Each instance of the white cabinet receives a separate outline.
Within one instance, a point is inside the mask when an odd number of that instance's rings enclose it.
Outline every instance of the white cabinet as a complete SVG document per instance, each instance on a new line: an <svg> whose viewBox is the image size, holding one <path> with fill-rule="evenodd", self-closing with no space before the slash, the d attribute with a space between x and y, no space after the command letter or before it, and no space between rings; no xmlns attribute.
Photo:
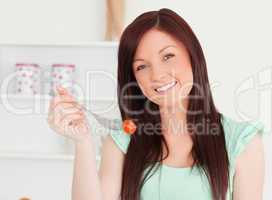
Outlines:
<svg viewBox="0 0 272 200"><path fill-rule="evenodd" d="M15 62L34 62L39 64L44 72L49 72L51 63L61 62L64 63L72 63L76 65L76 81L81 93L77 97L80 103L87 103L89 109L108 118L120 118L120 115L117 104L116 80L117 72L117 52L118 44L114 42L98 42L82 45L64 45L60 46L30 45L0 45L0 75L1 91L0 114L1 124L0 139L0 200L17 200L24 196L29 198L42 200L49 199L67 200L70 199L73 168L73 146L72 141L55 133L49 128L46 120L49 102L51 97L48 95L50 82L50 74L45 73L41 83L42 87L41 94L34 96L23 96L14 94L14 80L9 81L8 87L4 86L7 82L7 77L15 71ZM99 164L99 155L100 135L94 135L96 147L98 166ZM98 128L103 128L98 122L93 120L91 126L93 133Z"/></svg>

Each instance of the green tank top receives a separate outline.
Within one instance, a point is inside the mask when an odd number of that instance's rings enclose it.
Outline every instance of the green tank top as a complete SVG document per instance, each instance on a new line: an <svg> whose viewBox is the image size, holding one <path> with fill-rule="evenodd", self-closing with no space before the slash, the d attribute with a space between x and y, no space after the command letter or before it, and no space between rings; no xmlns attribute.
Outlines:
<svg viewBox="0 0 272 200"><path fill-rule="evenodd" d="M173 167L163 164L162 167L157 170L144 184L140 192L141 200L194 200L198 199L205 200L212 200L212 195L208 180L202 171L197 169L196 167L189 167L183 168ZM259 121L248 122L248 121L239 122L223 114L221 120L224 130L227 150L230 162L230 175L229 186L226 200L232 200L233 185L233 181L235 170L235 162L236 158L243 150L256 133L263 135L266 131L264 131L264 124ZM111 130L110 134L113 139L122 152L126 154L130 139L131 136L121 131Z"/></svg>

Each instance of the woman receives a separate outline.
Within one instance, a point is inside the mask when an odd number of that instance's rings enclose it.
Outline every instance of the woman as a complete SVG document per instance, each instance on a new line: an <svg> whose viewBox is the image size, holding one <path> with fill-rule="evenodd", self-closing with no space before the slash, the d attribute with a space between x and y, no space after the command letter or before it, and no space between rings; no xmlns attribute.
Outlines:
<svg viewBox="0 0 272 200"><path fill-rule="evenodd" d="M199 41L189 26L181 17L171 10L163 8L158 11L146 12L139 16L125 28L120 40L118 55L118 101L122 119L133 119L137 127L136 132L130 136L123 131L112 131L103 142L99 174L96 170L95 155L88 123L83 112L74 107L75 102L65 89L59 89L59 95L52 100L49 115L49 125L58 132L74 139L75 143L75 161L72 194L74 200L88 200L92 199L115 200L119 199L126 200L152 200L199 199L204 200L213 199L217 200L244 199L258 200L262 199L264 172L264 158L262 139L263 127L261 123L238 122L224 115L217 110L214 104L208 78L205 59ZM69 115L61 114L60 109L69 111Z"/></svg>

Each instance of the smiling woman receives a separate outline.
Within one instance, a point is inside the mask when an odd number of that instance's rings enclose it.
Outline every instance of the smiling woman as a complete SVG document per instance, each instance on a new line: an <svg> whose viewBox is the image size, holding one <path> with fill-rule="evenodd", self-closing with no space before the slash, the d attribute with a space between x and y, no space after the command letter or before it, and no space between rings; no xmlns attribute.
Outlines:
<svg viewBox="0 0 272 200"><path fill-rule="evenodd" d="M155 199L168 200L182 199L223 200L233 199L233 192L239 188L246 192L237 193L235 198L244 199L250 194L255 199L261 199L262 177L262 170L259 172L255 171L255 178L259 180L254 187L260 189L253 191L240 184L251 180L249 176L247 180L236 181L235 190L233 184L235 171L238 178L241 170L237 171L235 167L237 152L232 149L243 149L256 133L263 133L261 126L252 124L240 123L220 113L214 104L209 83L205 58L200 43L190 27L181 17L172 10L163 8L158 11L152 11L141 14L125 29L121 37L118 54L118 101L123 121L127 118L133 119L139 128L152 125L152 129L137 128L136 133L130 135L120 132L111 132L111 137L124 154L124 160L122 174L121 200L151 200ZM250 162L258 162L260 167L264 163L259 159L262 154L260 151L260 155L240 166L244 166ZM169 127L173 124L186 124L187 128L182 130L175 127ZM155 134L155 126L160 125L159 131ZM135 87L128 87L133 82ZM142 98L126 98L131 96Z"/></svg>

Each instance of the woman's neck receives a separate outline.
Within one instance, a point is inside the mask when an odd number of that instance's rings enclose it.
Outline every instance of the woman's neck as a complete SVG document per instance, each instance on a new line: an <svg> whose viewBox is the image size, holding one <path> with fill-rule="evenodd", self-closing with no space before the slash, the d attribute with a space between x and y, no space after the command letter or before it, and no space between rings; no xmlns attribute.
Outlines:
<svg viewBox="0 0 272 200"><path fill-rule="evenodd" d="M183 102L183 107L181 108L177 106L169 107L160 107L161 125L162 129L162 133L163 135L168 137L177 136L181 136L185 134L187 134L187 118L186 114L188 102Z"/></svg>
<svg viewBox="0 0 272 200"><path fill-rule="evenodd" d="M185 109L179 110L181 109L164 108L160 108L162 131L164 137L168 146L170 153L168 157L164 162L174 166L191 166L193 161L192 157L192 153L191 151L193 146L193 142L191 137L187 130L187 119ZM163 155L166 156L166 148L163 143Z"/></svg>

